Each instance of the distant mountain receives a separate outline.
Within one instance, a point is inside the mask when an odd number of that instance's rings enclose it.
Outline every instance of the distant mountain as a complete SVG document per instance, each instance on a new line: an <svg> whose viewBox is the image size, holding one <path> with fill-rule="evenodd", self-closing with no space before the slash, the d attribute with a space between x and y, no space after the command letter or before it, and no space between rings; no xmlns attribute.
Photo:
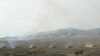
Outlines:
<svg viewBox="0 0 100 56"><path fill-rule="evenodd" d="M100 28L95 29L85 30L73 28L70 28L66 29L61 29L53 31L47 32L42 32L34 36L37 38L64 38L71 37L69 38L74 37L72 38L76 37L80 38L78 37L83 38L81 37L86 38L99 38L100 36Z"/></svg>
<svg viewBox="0 0 100 56"><path fill-rule="evenodd" d="M78 39L84 39L84 38L88 39L92 39L95 40L93 39L99 40L100 38L100 28L94 29L85 30L73 28L69 28L65 29L60 29L52 31L46 32L38 32L37 34L33 35L24 36L20 37L15 37L17 38L13 37L13 39L20 40L26 40L39 39L51 40L52 39L67 39L71 38ZM2 40L6 38L9 38L7 37L3 38L0 39L1 40Z"/></svg>

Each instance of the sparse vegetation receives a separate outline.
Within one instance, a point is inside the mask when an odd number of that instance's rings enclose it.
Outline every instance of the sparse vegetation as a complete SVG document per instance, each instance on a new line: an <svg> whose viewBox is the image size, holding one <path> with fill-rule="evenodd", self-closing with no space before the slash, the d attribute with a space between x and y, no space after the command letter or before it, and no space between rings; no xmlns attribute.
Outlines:
<svg viewBox="0 0 100 56"><path fill-rule="evenodd" d="M100 55L99 51L100 52L99 48L90 48L92 49L86 48L81 48L83 49L77 48L70 48L64 49L50 48L37 48L31 49L17 48L13 49L5 48L1 48L0 51L0 56L99 56Z"/></svg>

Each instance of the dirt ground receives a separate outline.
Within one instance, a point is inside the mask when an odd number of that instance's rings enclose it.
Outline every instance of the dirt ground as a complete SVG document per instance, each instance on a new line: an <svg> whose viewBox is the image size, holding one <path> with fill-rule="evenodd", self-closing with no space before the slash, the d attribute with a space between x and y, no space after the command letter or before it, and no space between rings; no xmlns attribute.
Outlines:
<svg viewBox="0 0 100 56"><path fill-rule="evenodd" d="M28 49L22 48L17 48L13 49L5 48L1 48L0 51L0 56L100 56L100 48L65 48L61 49L55 48L29 48L31 49L27 48Z"/></svg>

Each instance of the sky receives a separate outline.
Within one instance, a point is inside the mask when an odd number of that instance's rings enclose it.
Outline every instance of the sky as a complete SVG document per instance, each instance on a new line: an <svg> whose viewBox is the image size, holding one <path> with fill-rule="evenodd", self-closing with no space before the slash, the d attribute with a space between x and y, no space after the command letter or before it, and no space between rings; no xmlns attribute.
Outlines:
<svg viewBox="0 0 100 56"><path fill-rule="evenodd" d="M87 29L100 28L100 5L99 7L100 3L100 0L0 0L0 34L1 38L3 36L19 36L26 35L37 32L49 31L63 28L72 28Z"/></svg>

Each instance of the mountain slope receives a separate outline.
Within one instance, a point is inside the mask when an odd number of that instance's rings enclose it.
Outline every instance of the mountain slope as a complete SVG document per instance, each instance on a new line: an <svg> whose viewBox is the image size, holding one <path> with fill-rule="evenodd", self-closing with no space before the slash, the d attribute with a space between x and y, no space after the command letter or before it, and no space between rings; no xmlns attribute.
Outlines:
<svg viewBox="0 0 100 56"><path fill-rule="evenodd" d="M61 29L53 31L48 32L44 32L40 34L35 35L36 38L60 38L67 37L65 38L70 37L70 38L73 37L78 37L83 38L81 37L88 38L94 38L98 37L99 39L100 35L100 29L99 28L95 29L87 30L82 30L73 28L70 28L66 29Z"/></svg>

